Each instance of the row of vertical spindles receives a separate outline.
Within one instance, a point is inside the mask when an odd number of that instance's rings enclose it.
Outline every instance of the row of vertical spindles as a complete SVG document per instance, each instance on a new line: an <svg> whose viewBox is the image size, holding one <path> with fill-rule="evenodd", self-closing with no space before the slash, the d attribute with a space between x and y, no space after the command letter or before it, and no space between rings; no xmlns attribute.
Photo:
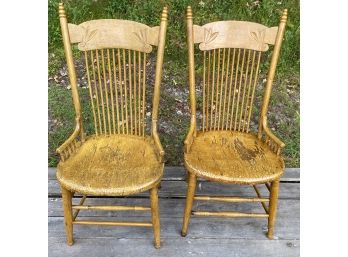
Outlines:
<svg viewBox="0 0 348 257"><path fill-rule="evenodd" d="M145 135L145 119L146 65L147 54L138 51L123 49L102 49L98 50L84 51L87 77L92 109L96 135L129 134L143 136Z"/></svg>
<svg viewBox="0 0 348 257"><path fill-rule="evenodd" d="M256 86L258 79L259 69L261 56L261 52L247 49L241 49L224 48L220 49L215 49L207 51L203 51L203 110L202 131L217 130L231 130L245 132L249 132L250 121Z"/></svg>
<svg viewBox="0 0 348 257"><path fill-rule="evenodd" d="M269 136L265 135L264 136L264 141L272 151L278 155L280 155L281 151L281 147L279 147L279 145L272 140Z"/></svg>
<svg viewBox="0 0 348 257"><path fill-rule="evenodd" d="M81 142L76 139L74 139L64 150L60 155L61 155L61 160L64 161L70 157L68 156L71 156L81 144Z"/></svg>

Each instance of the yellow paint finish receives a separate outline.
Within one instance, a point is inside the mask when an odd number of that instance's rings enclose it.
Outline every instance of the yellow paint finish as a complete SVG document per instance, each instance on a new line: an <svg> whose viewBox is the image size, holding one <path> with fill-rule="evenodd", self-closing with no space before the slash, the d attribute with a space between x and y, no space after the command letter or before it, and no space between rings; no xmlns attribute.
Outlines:
<svg viewBox="0 0 348 257"><path fill-rule="evenodd" d="M76 126L73 134L56 150L61 158L57 168L57 176L62 189L64 216L68 244L73 245L73 224L87 224L125 226L154 226L155 248L160 248L160 230L157 188L163 174L163 165L164 152L157 131L159 101L168 12L167 7L164 7L160 19L160 26L151 28L144 24L125 20L99 20L87 21L79 25L68 24L63 3L59 3L59 16L72 93L76 116ZM76 219L79 209L72 215L72 195L76 192L84 195L103 196L123 196L141 192L151 190L151 205L152 223L122 222L80 221ZM83 117L77 85L77 77L72 49L73 43L78 43L78 49L84 52L84 58L93 115L95 134L87 137L83 128ZM152 45L157 46L155 81L153 88L153 97L151 119L151 135L145 135L146 88L146 56L152 49ZM102 206L105 208L118 209L123 207L116 207Z"/></svg>
<svg viewBox="0 0 348 257"><path fill-rule="evenodd" d="M198 133L191 146L190 152L185 155L185 165L188 170L196 175L210 180L228 183L248 184L253 183L260 183L273 180L279 178L283 173L284 167L284 163L282 158L274 153L265 143L258 139L256 135L230 131L209 131L211 132Z"/></svg>
<svg viewBox="0 0 348 257"><path fill-rule="evenodd" d="M116 196L121 196L141 192L150 189L159 182L163 174L163 164L159 162L153 140L149 137L144 138L142 137L126 135L113 135L111 136L101 136L89 138L86 141L69 159L64 162L60 162L57 168L57 178L63 187L71 191L89 195Z"/></svg>
<svg viewBox="0 0 348 257"><path fill-rule="evenodd" d="M271 182L269 200L269 208L260 200L266 214L249 214L225 212L193 212L197 215L233 217L268 217L268 237L272 239L276 215L279 186L279 179L283 173L284 167L281 151L285 144L273 134L267 125L267 115L272 86L284 34L287 17L287 9L284 10L278 27L268 28L260 24L241 21L219 21L200 26L193 25L192 9L188 5L187 12L187 37L189 80L191 111L190 129L185 140L185 152L184 159L188 174L188 188L181 235L186 237L194 198L197 177L202 177L215 182L252 185ZM268 50L268 44L274 45L265 88L259 121L258 135L250 134L249 127L250 119L258 77L261 58L261 52ZM199 49L203 51L203 102L202 119L196 114L196 93L194 54L194 43L200 43ZM259 199L263 199L256 187L254 187ZM197 120L201 120L202 127L197 126Z"/></svg>

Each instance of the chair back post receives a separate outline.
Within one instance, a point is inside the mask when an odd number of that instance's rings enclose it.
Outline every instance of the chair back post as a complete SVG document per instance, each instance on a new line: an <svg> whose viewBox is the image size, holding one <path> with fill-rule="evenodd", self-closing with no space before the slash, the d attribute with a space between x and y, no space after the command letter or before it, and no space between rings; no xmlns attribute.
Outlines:
<svg viewBox="0 0 348 257"><path fill-rule="evenodd" d="M68 27L68 24L64 8L64 4L63 3L59 3L59 15L63 41L66 59L67 63L69 78L70 81L73 100L74 108L75 108L76 118L79 122L80 128L80 133L81 139L83 142L84 136L82 123L81 112L81 108L77 86L77 82L76 73L73 57Z"/></svg>
<svg viewBox="0 0 348 257"><path fill-rule="evenodd" d="M164 7L162 13L161 17L161 21L159 31L158 46L157 55L155 75L155 79L154 92L153 99L152 120L152 134L157 133L157 128L158 114L160 95L160 89L162 77L162 70L164 54L165 42L167 26L167 20L168 14L167 7Z"/></svg>
<svg viewBox="0 0 348 257"><path fill-rule="evenodd" d="M263 102L261 111L260 115L258 133L258 137L260 140L262 136L263 124L268 121L267 120L267 112L269 104L270 97L272 89L273 81L275 74L277 64L281 47L285 30L288 12L286 8L284 10L281 17L275 42L270 65L269 73L268 73Z"/></svg>
<svg viewBox="0 0 348 257"><path fill-rule="evenodd" d="M193 125L194 132L194 136L196 133L196 109L195 88L195 73L194 56L194 52L193 23L193 19L191 6L187 6L187 44L188 48L189 78L190 103L191 107L191 128Z"/></svg>

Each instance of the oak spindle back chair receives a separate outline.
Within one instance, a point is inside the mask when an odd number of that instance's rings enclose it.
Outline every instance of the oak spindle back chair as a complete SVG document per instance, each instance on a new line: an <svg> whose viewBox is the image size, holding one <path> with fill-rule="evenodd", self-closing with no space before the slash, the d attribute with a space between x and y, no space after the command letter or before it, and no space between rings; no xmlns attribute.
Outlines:
<svg viewBox="0 0 348 257"><path fill-rule="evenodd" d="M91 20L78 25L68 24L62 2L59 6L59 14L72 94L76 115L76 128L72 135L57 150L61 159L57 168L57 178L61 186L64 209L65 225L68 245L73 245L73 224L88 225L140 226L153 227L156 248L160 248L160 230L158 200L158 188L163 172L164 165L163 160L164 152L157 133L157 124L160 89L167 22L167 7L163 9L160 26L152 27L132 21L112 19ZM83 129L83 121L78 91L76 74L71 45L76 43L83 56L94 123L95 134L87 136ZM76 219L80 210L139 211L152 211L152 222L129 222ZM135 206L99 206L83 205L87 195L98 196L124 196L142 192L150 189L151 207ZM151 135L146 135L146 124L145 120L146 104L146 75L148 55L152 50L152 46L158 46L152 112ZM78 205L72 205L72 197L75 192L84 195Z"/></svg>
<svg viewBox="0 0 348 257"><path fill-rule="evenodd" d="M237 202L260 202L266 213L216 212L193 211L191 215L226 217L268 217L268 237L273 239L273 231L276 214L279 184L279 180L284 170L284 164L281 154L281 149L286 145L274 135L267 126L267 111L276 67L287 19L287 10L284 10L279 26L270 28L260 24L242 21L220 21L206 24L202 26L193 25L191 7L187 7L187 34L191 114L191 122L189 131L185 141L184 163L188 173L188 189L182 229L182 236L186 236L192 207L193 200L204 201ZM197 176L212 181L229 184L252 185L256 192L258 198L195 196L195 192ZM257 84L262 53L269 49L269 45L274 45L259 120L258 134L254 135L250 130L251 115L255 98L255 89ZM202 119L198 119L196 113L194 44L199 44L203 59L202 104ZM262 197L256 184L265 184L270 192L270 198ZM197 122L201 122L199 130ZM270 202L268 207L265 202Z"/></svg>

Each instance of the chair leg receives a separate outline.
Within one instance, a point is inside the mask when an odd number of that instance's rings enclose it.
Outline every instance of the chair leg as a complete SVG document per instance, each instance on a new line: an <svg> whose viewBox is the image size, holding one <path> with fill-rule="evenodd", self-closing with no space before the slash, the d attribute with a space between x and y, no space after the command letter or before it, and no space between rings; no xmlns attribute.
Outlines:
<svg viewBox="0 0 348 257"><path fill-rule="evenodd" d="M74 241L73 240L73 227L72 220L73 222L72 205L72 192L62 187L61 187L63 203L64 215L64 220L66 233L67 239L67 243L69 246L73 245Z"/></svg>
<svg viewBox="0 0 348 257"><path fill-rule="evenodd" d="M274 226L275 224L277 208L278 197L279 189L279 180L278 180L271 183L270 199L269 206L268 228L268 237L269 239L273 239Z"/></svg>
<svg viewBox="0 0 348 257"><path fill-rule="evenodd" d="M152 216L152 220L154 235L154 244L156 249L160 248L160 220L158 202L158 186L156 185L155 187L150 190L151 210Z"/></svg>
<svg viewBox="0 0 348 257"><path fill-rule="evenodd" d="M194 174L190 173L189 172L188 181L188 186L186 200L186 204L184 213L182 229L181 234L184 238L187 234L188 226L192 208L193 200L195 192L196 186L196 177Z"/></svg>

